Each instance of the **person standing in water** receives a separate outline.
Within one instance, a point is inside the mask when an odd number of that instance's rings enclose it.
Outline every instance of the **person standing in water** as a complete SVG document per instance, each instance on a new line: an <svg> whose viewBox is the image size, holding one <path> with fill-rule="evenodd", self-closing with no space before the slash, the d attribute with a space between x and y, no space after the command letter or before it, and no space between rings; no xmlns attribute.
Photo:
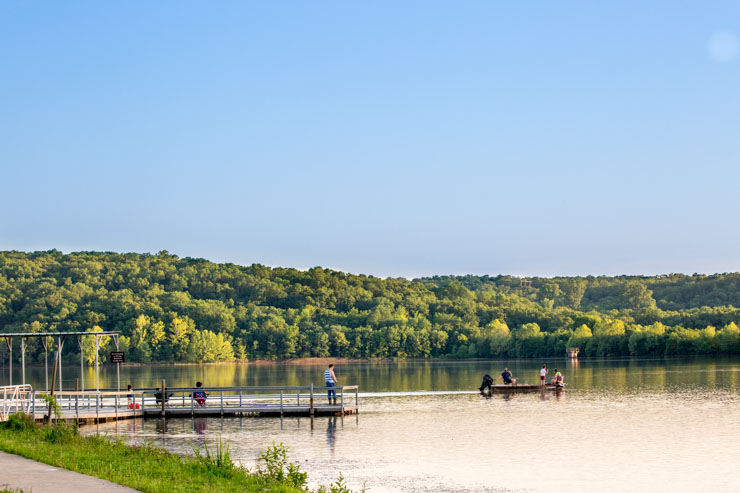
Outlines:
<svg viewBox="0 0 740 493"><path fill-rule="evenodd" d="M328 391L328 395L329 405L332 405L332 396L333 398L333 404L336 406L336 390L332 389L336 386L337 380L333 369L334 365L329 363L328 369L324 372L325 380L325 386L329 388Z"/></svg>

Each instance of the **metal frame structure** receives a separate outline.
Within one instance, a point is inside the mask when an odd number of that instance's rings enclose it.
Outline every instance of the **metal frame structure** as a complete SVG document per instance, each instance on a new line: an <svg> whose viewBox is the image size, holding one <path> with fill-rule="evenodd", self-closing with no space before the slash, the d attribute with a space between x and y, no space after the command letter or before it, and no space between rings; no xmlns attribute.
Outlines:
<svg viewBox="0 0 740 493"><path fill-rule="evenodd" d="M13 338L20 338L21 346L22 384L25 385L25 360L26 340L30 338L40 338L45 352L45 388L50 390L48 376L48 360L49 338L57 338L57 344L56 359L58 363L59 383L59 392L63 391L62 376L62 364L61 353L66 337L76 337L80 351L80 370L81 390L84 390L84 358L82 348L82 336L95 336L95 349L96 389L99 390L99 350L101 337L112 337L117 350L119 350L118 331L103 331L101 332L61 332L29 333L0 333L0 339L4 339L10 353L9 364L9 385L12 386L13 352ZM117 386L120 391L120 363L117 363Z"/></svg>

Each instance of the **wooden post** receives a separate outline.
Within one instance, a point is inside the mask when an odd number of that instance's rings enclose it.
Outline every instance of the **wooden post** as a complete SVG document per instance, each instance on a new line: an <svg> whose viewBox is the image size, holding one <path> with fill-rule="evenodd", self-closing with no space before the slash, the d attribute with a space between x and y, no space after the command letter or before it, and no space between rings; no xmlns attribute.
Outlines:
<svg viewBox="0 0 740 493"><path fill-rule="evenodd" d="M26 382L25 379L25 338L21 336L21 354L22 376L22 383L24 386Z"/></svg>
<svg viewBox="0 0 740 493"><path fill-rule="evenodd" d="M75 390L76 394L75 399L76 422L79 427L79 395L77 395L77 392L79 392L79 379L76 379L75 386Z"/></svg>
<svg viewBox="0 0 740 493"><path fill-rule="evenodd" d="M166 385L164 377L162 380L161 393L162 391L161 398L161 415L164 419L165 415L165 399Z"/></svg>
<svg viewBox="0 0 740 493"><path fill-rule="evenodd" d="M13 384L13 375L12 368L13 364L12 343L12 337L6 337L6 343L8 347L9 351L9 385L12 386Z"/></svg>
<svg viewBox="0 0 740 493"><path fill-rule="evenodd" d="M49 396L53 398L54 394L55 383L57 371L57 363L55 359L53 368L51 384L49 392ZM47 407L47 414L45 420L47 424L51 422L52 405L51 407L50 403ZM59 352L58 350L56 358L59 359Z"/></svg>
<svg viewBox="0 0 740 493"><path fill-rule="evenodd" d="M314 387L313 382L310 386L310 406L309 413L312 417L314 414Z"/></svg>

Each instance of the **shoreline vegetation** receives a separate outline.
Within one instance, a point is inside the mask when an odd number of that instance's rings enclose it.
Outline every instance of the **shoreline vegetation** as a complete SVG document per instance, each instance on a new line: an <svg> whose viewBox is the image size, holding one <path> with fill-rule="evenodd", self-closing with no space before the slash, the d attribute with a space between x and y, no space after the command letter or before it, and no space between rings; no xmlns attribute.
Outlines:
<svg viewBox="0 0 740 493"><path fill-rule="evenodd" d="M305 358L356 359L535 358L564 356L568 347L579 347L581 357L662 356L740 354L740 286L740 273L646 276L522 278L511 276L437 276L412 280L351 274L318 267L307 270L249 265L219 264L196 258L180 258L165 251L155 254L80 252L67 254L54 250L39 252L0 251L0 332L120 331L119 343L128 363L298 361ZM93 338L85 338L81 350L74 344L64 347L64 363L77 364L81 355L90 364L96 359ZM44 362L43 340L28 339L25 363ZM0 344L0 365L9 359L8 348ZM104 338L103 354L114 347Z"/></svg>
<svg viewBox="0 0 740 493"><path fill-rule="evenodd" d="M181 456L150 445L128 446L119 438L100 435L81 436L74 427L61 423L41 426L25 415L16 414L0 425L0 450L58 467L103 479L149 493L191 493L202 492L227 493L268 491L290 493L310 492L307 486L307 474L288 460L287 448L280 444L274 444L261 454L258 467L252 471L237 466L232 462L227 444L219 440L215 446L193 451L195 456ZM353 493L345 484L341 473L336 482L328 486L320 486L314 493Z"/></svg>

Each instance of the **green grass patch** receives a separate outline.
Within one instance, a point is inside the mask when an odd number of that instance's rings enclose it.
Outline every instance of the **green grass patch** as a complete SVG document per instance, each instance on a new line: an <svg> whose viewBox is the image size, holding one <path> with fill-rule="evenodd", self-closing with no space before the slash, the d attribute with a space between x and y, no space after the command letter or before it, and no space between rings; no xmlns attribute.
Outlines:
<svg viewBox="0 0 740 493"><path fill-rule="evenodd" d="M0 426L0 450L15 454L44 463L100 478L146 492L157 493L224 492L296 492L305 491L305 479L303 475L304 484L295 484L296 474L277 474L275 470L270 475L265 468L260 472L251 473L245 469L234 466L228 455L228 449L221 445L214 451L194 457L184 457L150 446L129 446L117 439L98 435L82 437L74 429L65 425L39 426L27 417L16 415ZM290 463L279 465L287 468ZM331 490L336 491L333 484Z"/></svg>

